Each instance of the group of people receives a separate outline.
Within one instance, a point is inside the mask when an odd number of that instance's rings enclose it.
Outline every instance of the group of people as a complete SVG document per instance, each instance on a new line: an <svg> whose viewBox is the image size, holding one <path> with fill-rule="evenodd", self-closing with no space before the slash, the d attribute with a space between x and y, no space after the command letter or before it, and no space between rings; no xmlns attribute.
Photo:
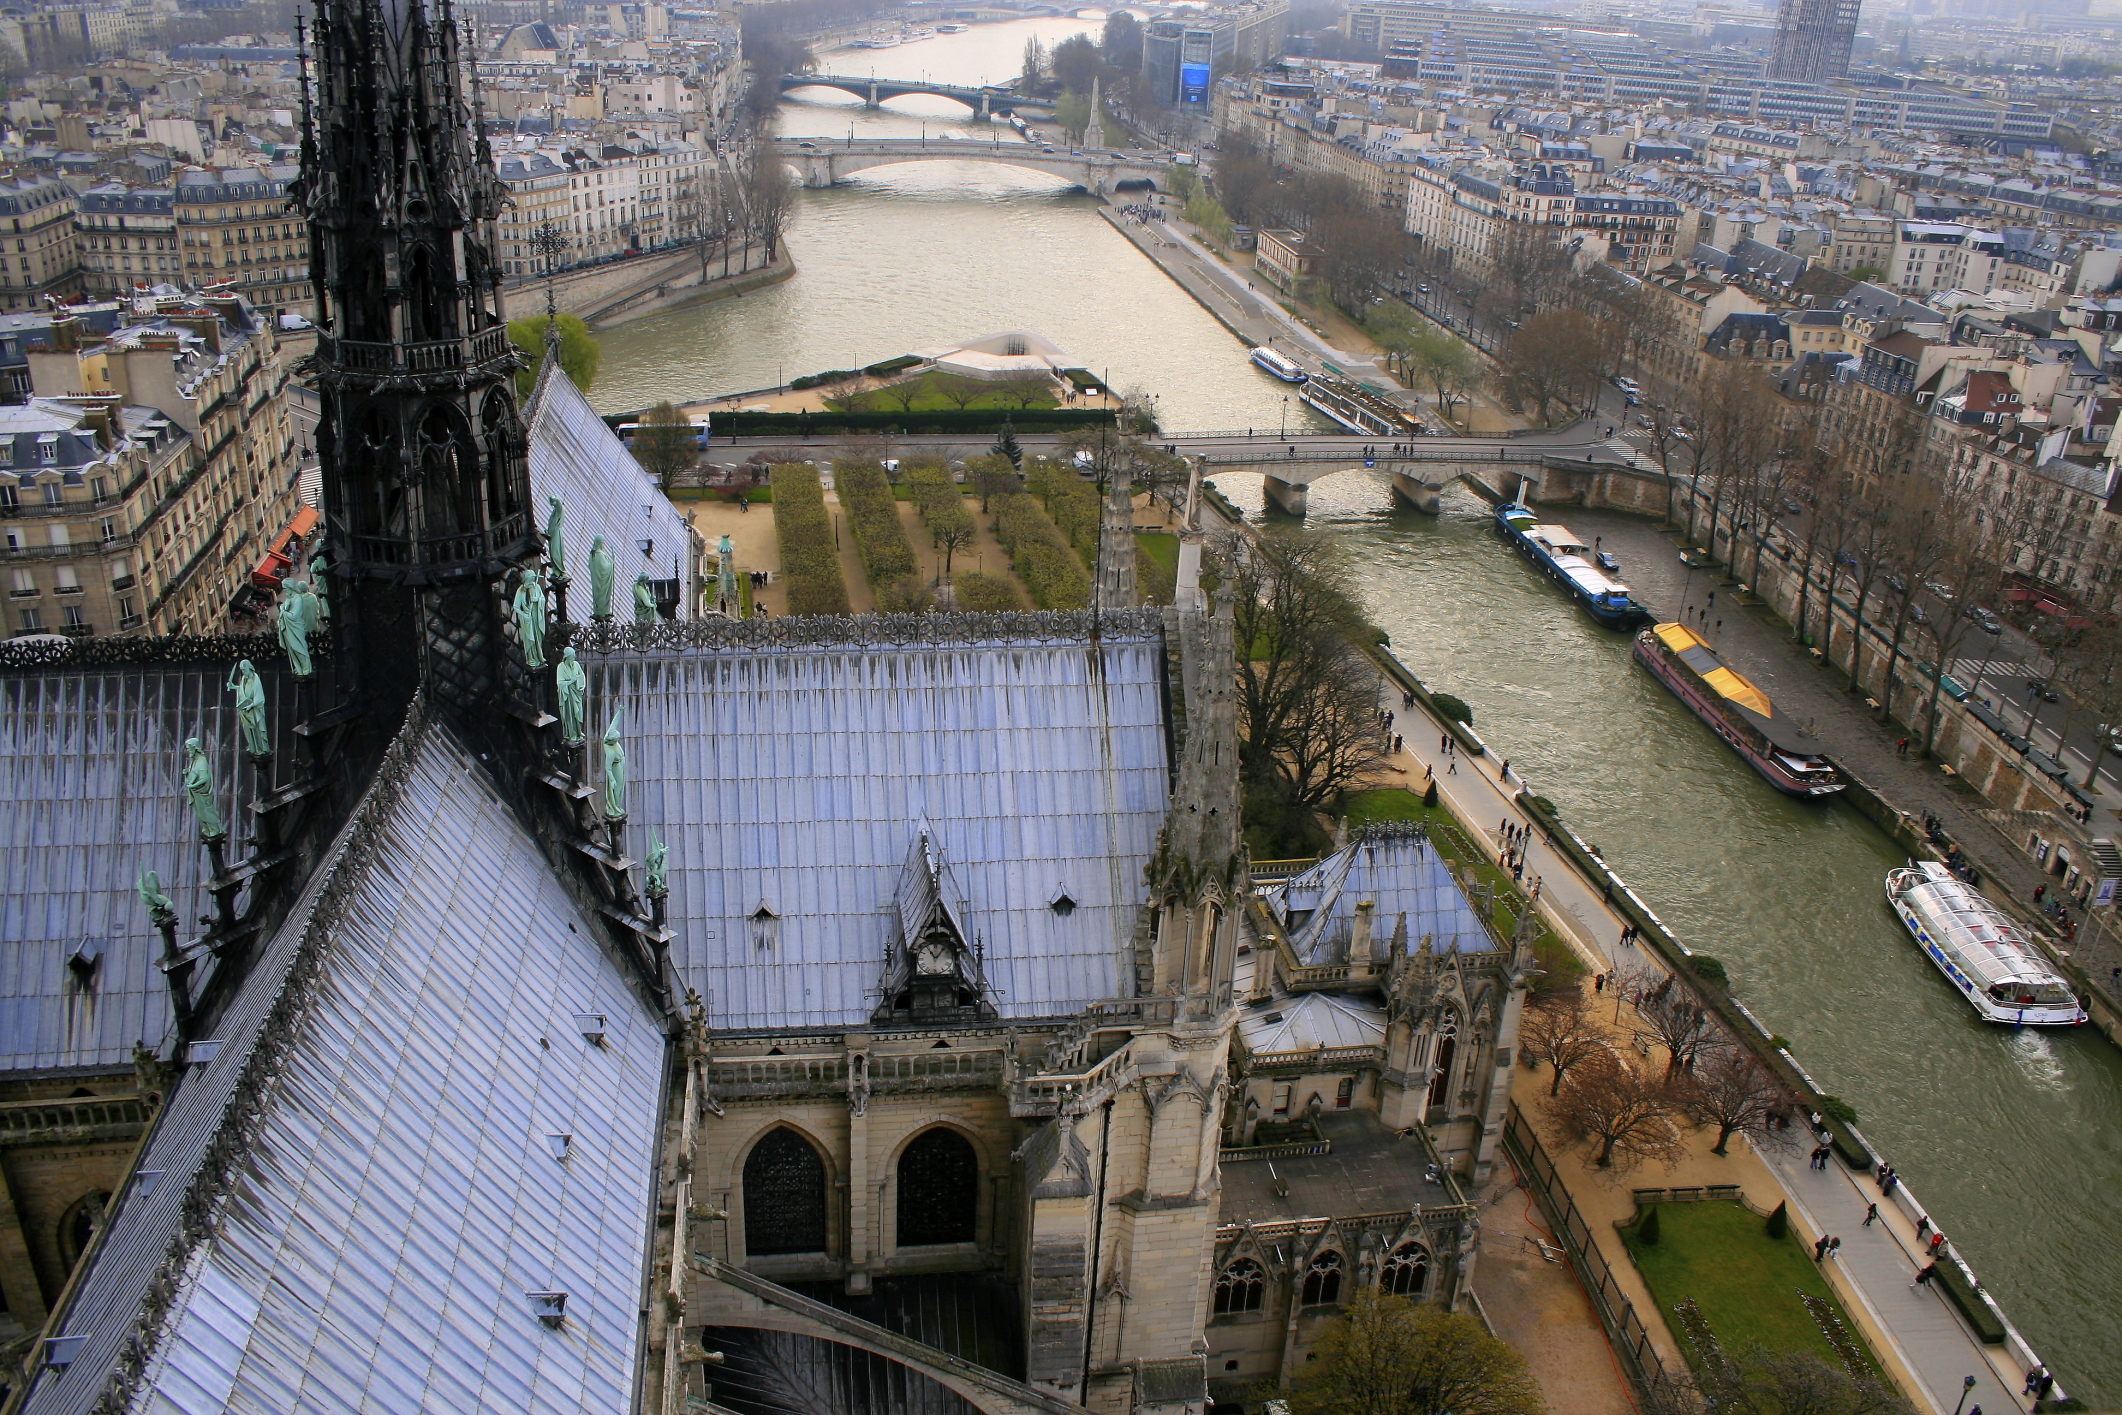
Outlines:
<svg viewBox="0 0 2122 1415"><path fill-rule="evenodd" d="M1160 206L1136 204L1128 204L1120 208L1122 214L1139 222L1164 221L1166 217L1164 209Z"/></svg>

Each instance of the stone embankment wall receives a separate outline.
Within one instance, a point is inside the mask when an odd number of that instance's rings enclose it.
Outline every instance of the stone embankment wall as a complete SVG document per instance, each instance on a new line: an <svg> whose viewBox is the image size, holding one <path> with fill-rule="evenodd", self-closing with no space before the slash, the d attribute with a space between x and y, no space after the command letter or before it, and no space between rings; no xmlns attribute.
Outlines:
<svg viewBox="0 0 2122 1415"><path fill-rule="evenodd" d="M723 276L720 254L711 254L704 265L698 247L687 247L561 274L555 279L555 302L560 312L576 314L592 325L610 326L680 304L734 296L789 278L795 271L784 247L773 263ZM515 318L544 310L545 291L543 278L521 277L504 283L504 293Z"/></svg>

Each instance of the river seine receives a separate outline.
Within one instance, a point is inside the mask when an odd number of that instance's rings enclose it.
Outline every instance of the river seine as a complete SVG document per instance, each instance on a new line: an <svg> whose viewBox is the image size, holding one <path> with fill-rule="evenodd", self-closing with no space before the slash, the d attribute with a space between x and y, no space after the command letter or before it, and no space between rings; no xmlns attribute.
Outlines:
<svg viewBox="0 0 2122 1415"><path fill-rule="evenodd" d="M1383 481L1351 473L1312 488L1310 531L1347 540L1364 600L1410 668L1473 705L1481 733L1547 794L1684 939L1725 961L1742 996L1829 1091L1842 1096L2069 1391L2096 1410L2122 1401L2122 1055L2096 1035L1998 1031L1979 1024L1893 922L1880 896L1883 873L1898 860L1883 836L1846 806L1806 806L1776 794L1628 658L1626 638L1595 627L1497 541L1478 502L1451 497L1439 518L1392 508ZM788 242L799 272L789 281L735 300L655 315L608 332L594 401L607 411L770 386L802 373L855 366L947 341L1020 327L1046 335L1116 387L1149 389L1171 429L1276 428L1287 390L1250 366L1238 342L1102 220L1094 202L1036 171L972 163L923 163L866 171L840 189L802 192ZM1046 18L987 26L889 49L821 55L823 72L971 83L1014 74L1028 35L1050 45L1097 22ZM806 136L1012 135L1005 125L974 125L953 101L910 97L867 111L851 96L813 87L782 106L781 132ZM1221 489L1257 517L1258 479L1224 476ZM1580 534L1614 524L1596 516L1570 517Z"/></svg>

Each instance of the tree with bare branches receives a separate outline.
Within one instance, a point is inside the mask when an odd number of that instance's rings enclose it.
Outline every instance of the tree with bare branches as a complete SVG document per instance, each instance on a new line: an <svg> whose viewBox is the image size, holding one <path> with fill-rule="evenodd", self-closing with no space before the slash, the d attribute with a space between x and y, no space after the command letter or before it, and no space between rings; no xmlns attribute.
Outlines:
<svg viewBox="0 0 2122 1415"><path fill-rule="evenodd" d="M1678 1089L1627 1055L1605 1048L1575 1066L1560 1093L1544 1103L1543 1109L1563 1138L1595 1147L1594 1166L1626 1170L1648 1160L1673 1165L1688 1152L1679 1123L1684 1114Z"/></svg>
<svg viewBox="0 0 2122 1415"><path fill-rule="evenodd" d="M1666 1078L1670 1079L1691 1070L1702 1054L1723 1036L1719 1025L1692 992L1672 975L1655 980L1648 978L1626 984L1633 1017L1623 1019L1640 1043L1664 1047L1667 1052Z"/></svg>
<svg viewBox="0 0 2122 1415"><path fill-rule="evenodd" d="M1790 1132L1778 1127L1795 1101L1779 1077L1750 1051L1736 1045L1716 1046L1700 1059L1683 1091L1683 1107L1697 1124L1718 1129L1713 1153L1724 1156L1730 1136L1738 1132L1758 1141L1778 1139Z"/></svg>
<svg viewBox="0 0 2122 1415"><path fill-rule="evenodd" d="M1546 1062L1553 1072L1549 1095L1557 1096L1569 1071L1590 1056L1606 1049L1608 1043L1594 1016L1593 1002L1578 983L1535 994L1520 1016L1519 1047L1530 1063Z"/></svg>

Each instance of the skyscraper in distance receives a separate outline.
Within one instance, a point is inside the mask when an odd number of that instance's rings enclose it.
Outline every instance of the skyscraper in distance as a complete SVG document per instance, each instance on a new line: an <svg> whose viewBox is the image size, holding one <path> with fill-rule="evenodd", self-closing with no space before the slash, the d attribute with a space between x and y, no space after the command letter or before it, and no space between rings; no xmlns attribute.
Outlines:
<svg viewBox="0 0 2122 1415"><path fill-rule="evenodd" d="M1811 83L1827 83L1841 78L1847 73L1862 0L1781 0L1777 22L1775 44L1770 67L1770 78Z"/></svg>

